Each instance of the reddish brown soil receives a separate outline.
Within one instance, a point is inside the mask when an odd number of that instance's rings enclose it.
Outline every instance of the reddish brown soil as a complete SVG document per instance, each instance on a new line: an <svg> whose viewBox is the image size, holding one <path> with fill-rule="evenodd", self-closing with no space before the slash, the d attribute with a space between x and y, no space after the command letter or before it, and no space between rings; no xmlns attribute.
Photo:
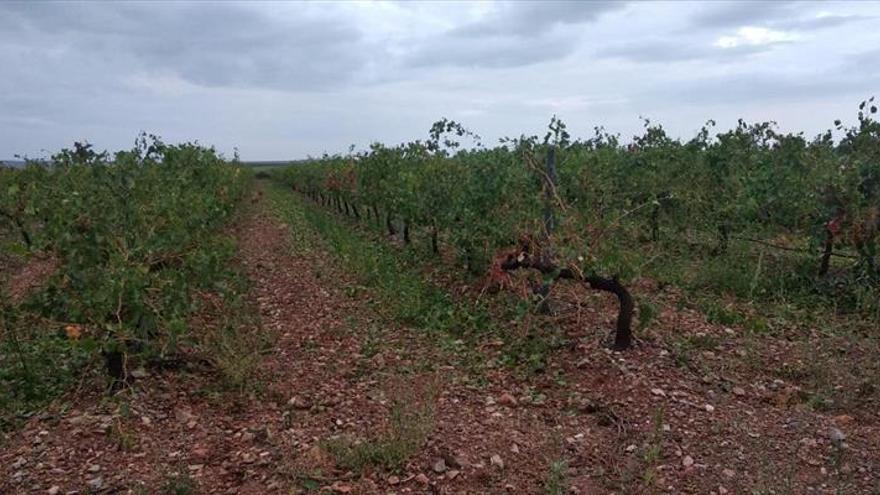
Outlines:
<svg viewBox="0 0 880 495"><path fill-rule="evenodd" d="M675 294L658 296L667 306L633 351L613 354L597 344L612 326L616 308L605 296L567 287L558 293L561 323L572 345L554 352L542 374L530 375L502 366L472 367L454 350L444 350L431 335L387 324L372 311L369 296L319 252L291 252L291 239L300 235L265 213L256 212L236 227L242 265L253 282L252 296L266 330L277 336L272 350L261 358L256 388L242 396L217 390L215 374L202 368L152 373L111 401L97 389L70 395L5 439L0 456L0 493L77 493L163 493L172 479L191 478L196 488L189 493L303 493L310 487L337 493L538 494L553 489L551 464L560 461L558 493L872 493L880 467L880 439L875 398L870 392L857 410L820 413L806 405L800 384L779 377L781 364L808 356L809 347L769 337L755 348L740 330L709 325L697 311L672 309ZM369 468L353 473L337 466L325 446L338 436L369 441L387 431L393 404L434 410L428 438L398 474ZM687 366L677 365L667 342L696 335L713 345L693 351ZM473 352L484 364L500 357L500 345L490 340ZM656 293L646 283L636 293Z"/></svg>
<svg viewBox="0 0 880 495"><path fill-rule="evenodd" d="M6 281L9 297L15 302L23 300L27 295L45 284L45 283L55 270L57 266L57 259L47 256L36 256L24 262L9 262L9 277Z"/></svg>

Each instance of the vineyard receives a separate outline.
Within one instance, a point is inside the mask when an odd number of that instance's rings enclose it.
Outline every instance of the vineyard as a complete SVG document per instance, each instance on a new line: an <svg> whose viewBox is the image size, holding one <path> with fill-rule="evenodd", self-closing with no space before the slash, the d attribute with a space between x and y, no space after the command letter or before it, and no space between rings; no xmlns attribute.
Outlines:
<svg viewBox="0 0 880 495"><path fill-rule="evenodd" d="M189 338L187 330L196 292L211 291L233 300L238 289L226 263L233 252L228 242L217 236L217 230L232 213L248 182L241 170L231 167L212 150L195 145L171 146L143 135L134 149L111 156L81 144L54 155L48 163L31 162L23 169L0 168L0 216L4 221L4 272L13 272L16 258L34 255L35 277L25 272L22 283L12 284L18 293L9 294L4 286L0 309L3 337L0 381L9 392L0 398L5 413L42 397L75 371L70 366L97 351L114 390L121 386L129 372L142 364L127 361L132 355L144 360L175 356L178 342ZM28 284L39 284L40 291L23 300ZM49 329L59 334L54 338L35 338ZM3 426L11 419L4 413Z"/></svg>
<svg viewBox="0 0 880 495"><path fill-rule="evenodd" d="M815 137L780 132L774 123L745 123L718 132L710 121L691 139L678 139L647 119L640 135L627 140L598 126L589 138L577 138L554 116L543 135L506 138L491 148L458 121L439 120L421 140L289 163L262 163L257 173L201 144L171 145L143 134L132 149L108 154L81 142L46 159L0 172L0 493L806 493L872 493L880 464L878 438L880 285L880 125L873 97L859 105L855 123L834 122L834 129Z"/></svg>
<svg viewBox="0 0 880 495"><path fill-rule="evenodd" d="M878 111L872 99L859 105L858 126L847 128L835 122L843 138L835 142L830 131L809 141L802 134L781 134L769 123L749 125L741 120L735 129L712 136L708 126L688 142L669 137L662 128L645 121L645 132L628 143L598 127L590 140L572 140L563 123L554 118L546 135L503 140L501 147L483 148L477 136L453 121L436 122L428 140L391 147L375 143L367 153L331 156L276 173L277 178L318 203L396 236L408 247L416 234L424 236L430 258L452 257L451 267L477 276L490 273L488 283L501 284L504 272L529 268L541 276L531 285L539 307L547 313L553 284L570 279L616 295L620 306L613 347L619 351L630 347L634 301L626 285L641 277L737 297L761 306L792 302L805 307L821 306L828 311L856 312L876 322L880 316L878 248L880 221L880 124L871 117ZM459 150L460 140L471 140L469 149Z"/></svg>

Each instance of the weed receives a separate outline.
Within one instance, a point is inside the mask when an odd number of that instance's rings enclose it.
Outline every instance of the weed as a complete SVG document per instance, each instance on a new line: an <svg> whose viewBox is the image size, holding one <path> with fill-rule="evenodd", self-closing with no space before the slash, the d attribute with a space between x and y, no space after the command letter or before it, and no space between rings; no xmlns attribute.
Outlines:
<svg viewBox="0 0 880 495"><path fill-rule="evenodd" d="M259 343L254 341L254 338L230 325L224 325L204 340L203 344L212 363L219 373L221 388L238 393L243 393L256 385L254 373L259 363Z"/></svg>
<svg viewBox="0 0 880 495"><path fill-rule="evenodd" d="M274 336L263 327L255 310L240 294L246 292L244 277L237 279L238 288L233 295L221 298L219 302L214 298L204 298L210 313L209 321L205 323L205 330L199 337L199 343L207 358L218 372L222 389L243 395L258 388L261 383L257 378L256 371L260 362L260 354L271 348Z"/></svg>
<svg viewBox="0 0 880 495"><path fill-rule="evenodd" d="M375 438L358 441L343 437L334 438L326 442L324 447L335 458L338 465L353 471L362 471L368 467L377 467L394 471L402 469L409 457L419 450L434 426L434 411L437 392L436 386L432 381L426 384L397 382L389 394L391 401L388 422L385 430Z"/></svg>
<svg viewBox="0 0 880 495"><path fill-rule="evenodd" d="M563 460L557 460L550 463L549 469L544 482L544 490L547 495L562 495L566 493L566 472L569 464Z"/></svg>
<svg viewBox="0 0 880 495"><path fill-rule="evenodd" d="M672 345L671 353L676 366L687 368L693 368L692 353L707 350L714 350L718 347L718 342L716 338L710 335L700 334L702 335L685 336L674 341Z"/></svg>
<svg viewBox="0 0 880 495"><path fill-rule="evenodd" d="M138 444L136 435L127 429L120 419L116 419L113 424L108 434L112 438L113 438L119 450L126 452L130 452L134 450Z"/></svg>
<svg viewBox="0 0 880 495"><path fill-rule="evenodd" d="M196 493L196 482L186 473L180 473L176 472L168 475L159 492L162 495L190 495Z"/></svg>
<svg viewBox="0 0 880 495"><path fill-rule="evenodd" d="M657 305L646 299L639 300L638 309L638 320L639 328L643 332L653 321L659 313L659 309Z"/></svg>
<svg viewBox="0 0 880 495"><path fill-rule="evenodd" d="M740 325L745 321L745 318L733 308L730 306L724 306L715 301L706 301L703 305L703 311L706 316L708 322L711 323L729 326Z"/></svg>
<svg viewBox="0 0 880 495"><path fill-rule="evenodd" d="M644 464L644 468L642 478L642 482L645 487L653 487L656 477L656 464L661 458L662 450L664 413L663 409L659 409L654 413L653 424L653 432L643 453L642 460Z"/></svg>
<svg viewBox="0 0 880 495"><path fill-rule="evenodd" d="M384 342L382 338L382 333L378 325L371 323L366 328L365 337L361 346L360 353L362 355L367 359L371 359L378 354Z"/></svg>
<svg viewBox="0 0 880 495"><path fill-rule="evenodd" d="M308 493L319 491L322 486L320 482L314 479L308 478L304 478L300 479L300 486Z"/></svg>
<svg viewBox="0 0 880 495"><path fill-rule="evenodd" d="M34 411L44 406L61 394L74 382L95 357L94 348L91 341L74 342L70 340L52 324L24 313L9 303L5 294L0 293L0 388L10 392L0 394L0 431L6 431L15 427Z"/></svg>

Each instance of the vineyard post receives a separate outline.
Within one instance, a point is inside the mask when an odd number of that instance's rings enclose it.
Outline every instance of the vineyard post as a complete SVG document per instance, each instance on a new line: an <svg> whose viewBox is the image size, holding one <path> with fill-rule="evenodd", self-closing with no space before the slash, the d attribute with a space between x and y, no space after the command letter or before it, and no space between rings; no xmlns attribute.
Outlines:
<svg viewBox="0 0 880 495"><path fill-rule="evenodd" d="M550 145L548 149L545 164L545 173L544 238L544 243L543 255L545 258L544 262L550 262L554 256L554 252L551 237L556 225L554 207L554 199L557 183L557 177L555 155L555 145ZM552 313L549 301L550 282L544 281L533 290L540 298L540 304L538 308L539 313L547 315Z"/></svg>
<svg viewBox="0 0 880 495"><path fill-rule="evenodd" d="M545 201L544 220L545 240L549 240L550 237L555 228L555 218L553 206L555 191L557 182L557 178L555 158L555 145L550 145L547 152L545 167Z"/></svg>

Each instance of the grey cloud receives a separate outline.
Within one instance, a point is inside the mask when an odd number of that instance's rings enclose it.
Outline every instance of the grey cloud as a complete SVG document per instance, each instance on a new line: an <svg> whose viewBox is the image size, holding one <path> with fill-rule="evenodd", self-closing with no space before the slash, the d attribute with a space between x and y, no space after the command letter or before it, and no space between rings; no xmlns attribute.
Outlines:
<svg viewBox="0 0 880 495"><path fill-rule="evenodd" d="M732 2L706 3L704 8L691 18L690 23L695 28L721 28L738 27L746 25L764 25L768 22L782 18L787 18L797 14L796 8L799 2L779 0L770 2L756 0Z"/></svg>
<svg viewBox="0 0 880 495"><path fill-rule="evenodd" d="M55 42L70 47L70 56L105 61L116 68L124 66L130 70L156 73L171 72L192 83L207 86L260 87L279 89L314 90L351 80L365 66L369 50L358 31L339 19L302 17L282 22L256 10L235 4L161 4L161 8L148 4L84 4L36 2L0 4L0 17L6 19L5 36L50 50Z"/></svg>
<svg viewBox="0 0 880 495"><path fill-rule="evenodd" d="M811 31L815 30L835 27L851 23L873 19L875 17L858 15L825 15L825 16L805 18L800 18L781 20L772 23L771 26L778 29L801 31Z"/></svg>
<svg viewBox="0 0 880 495"><path fill-rule="evenodd" d="M564 1L528 2L509 2L502 4L500 10L485 19L453 29L450 35L455 36L459 35L468 37L501 36L539 37L558 25L586 23L596 21L602 14L623 9L626 4L621 1Z"/></svg>
<svg viewBox="0 0 880 495"><path fill-rule="evenodd" d="M130 2L0 2L0 158L62 147L82 138L111 150L127 146L140 129L160 134L170 142L197 139L229 151L236 145L248 159L275 159L338 151L350 143L393 142L420 137L437 116L454 114L487 138L539 130L553 111L585 129L597 123L622 132L640 132L637 115L663 115L664 123L688 133L708 117L730 122L746 113L791 121L797 130L819 131L875 90L880 69L877 32L866 19L880 15L878 8L865 3L801 2L708 3L513 2L498 4L433 3L410 7L408 3ZM741 43L726 49L713 46L722 36L741 37L743 25L786 31L759 41L793 40L782 49L778 44ZM815 16L822 9L832 15Z"/></svg>
<svg viewBox="0 0 880 495"><path fill-rule="evenodd" d="M831 14L820 16L805 15L807 10L811 7L816 7L816 2L790 1L777 0L772 2L762 1L742 1L731 3L710 4L689 19L692 28L735 28L750 25L784 30L801 31L810 31L840 26L874 18L870 16ZM831 2L830 7L836 6Z"/></svg>
<svg viewBox="0 0 880 495"><path fill-rule="evenodd" d="M844 74L848 74L875 77L880 75L880 66L877 62L880 58L880 48L869 50L862 52L851 54L843 58L839 72ZM876 92L877 96L880 96L880 88L876 87L872 90Z"/></svg>
<svg viewBox="0 0 880 495"><path fill-rule="evenodd" d="M501 37L486 38L475 44L472 40L451 38L442 43L430 43L409 56L408 63L411 67L431 67L441 65L468 67L502 68L524 66L562 57L571 53L575 47L554 35L531 40L526 43L516 39Z"/></svg>
<svg viewBox="0 0 880 495"><path fill-rule="evenodd" d="M587 2L575 1L548 1L544 2L507 2L500 4L499 9L478 21L456 27L440 35L431 38L415 48L404 60L405 65L413 67L437 66L480 67L492 68L525 66L565 57L577 49L571 33L561 33L557 28L595 22L603 14L623 9L626 2L602 1Z"/></svg>
<svg viewBox="0 0 880 495"><path fill-rule="evenodd" d="M744 73L727 76L716 76L692 79L647 92L643 96L647 98L657 98L676 101L689 105L740 104L762 102L801 102L833 95L838 99L852 97L854 102L873 89L873 78L865 74L843 73L835 68L807 77L801 74L754 72Z"/></svg>

